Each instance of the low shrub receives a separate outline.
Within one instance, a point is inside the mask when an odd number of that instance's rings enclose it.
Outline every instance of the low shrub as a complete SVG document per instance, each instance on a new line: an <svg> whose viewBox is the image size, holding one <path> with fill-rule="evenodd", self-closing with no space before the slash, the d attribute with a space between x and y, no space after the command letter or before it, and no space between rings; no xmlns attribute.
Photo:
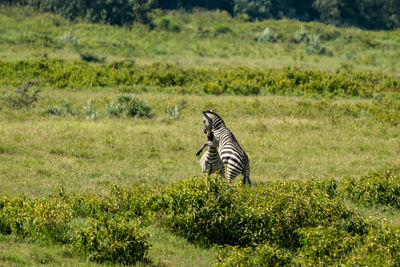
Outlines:
<svg viewBox="0 0 400 267"><path fill-rule="evenodd" d="M177 22L173 19L169 17L163 16L165 17L160 18L159 22L158 20L158 25L160 29L169 31L174 32L180 32L181 30L181 28Z"/></svg>
<svg viewBox="0 0 400 267"><path fill-rule="evenodd" d="M368 173L359 180L346 179L342 184L330 179L303 181L281 181L261 183L251 188L234 183L230 185L224 180L214 176L189 178L167 185L156 187L142 186L128 187L114 186L102 195L91 193L68 194L61 188L56 194L38 199L29 199L23 196L12 198L0 196L0 234L16 234L21 237L38 238L71 245L76 252L87 256L90 260L114 264L134 264L138 261L145 261L149 249L148 236L140 229L142 224L155 220L168 229L197 243L220 246L216 264L220 266L275 266L288 265L309 266L313 265L378 266L396 266L400 261L400 228L363 218L346 206L340 193L345 192L351 199L365 203L397 205L399 193L397 187L398 177L388 172Z"/></svg>
<svg viewBox="0 0 400 267"><path fill-rule="evenodd" d="M66 203L57 198L52 198L45 200L31 200L20 198L9 199L3 197L0 206L0 233L9 234L13 233L22 237L31 236L52 240L64 243L68 241L68 233L69 228L68 224L72 218L72 208Z"/></svg>
<svg viewBox="0 0 400 267"><path fill-rule="evenodd" d="M233 31L232 30L230 26L224 23L217 25L215 28L214 34L216 35L229 33Z"/></svg>
<svg viewBox="0 0 400 267"><path fill-rule="evenodd" d="M346 196L353 201L358 202L365 205L373 205L377 204L384 205L389 205L400 209L400 178L398 175L394 175L390 170L376 172L371 171L366 175L362 176L360 179L352 178L348 178L344 180L344 191Z"/></svg>
<svg viewBox="0 0 400 267"><path fill-rule="evenodd" d="M154 117L154 112L151 106L138 97L126 95L122 95L118 97L117 103L111 102L107 107L107 113L111 116L119 117L119 116L123 115L127 117L150 118Z"/></svg>
<svg viewBox="0 0 400 267"><path fill-rule="evenodd" d="M84 61L89 62L93 62L98 63L105 62L106 58L107 57L101 57L90 52L80 52L79 54L81 59Z"/></svg>
<svg viewBox="0 0 400 267"><path fill-rule="evenodd" d="M400 79L383 73L361 72L330 73L316 70L307 70L289 67L278 69L268 68L260 69L256 68L240 67L215 69L209 68L191 68L179 67L169 64L155 63L148 66L138 66L131 62L118 62L98 64L93 64L81 61L68 61L53 59L41 59L40 60L9 62L0 62L0 84L17 85L21 79L36 79L40 85L58 88L66 88L77 89L118 85L142 85L158 87L156 90L163 91L165 87L179 87L179 91L185 93L226 94L244 95L259 94L308 95L339 96L349 96L372 97L375 93L388 92L398 92L400 88Z"/></svg>
<svg viewBox="0 0 400 267"><path fill-rule="evenodd" d="M333 227L323 227L304 229L300 230L302 247L298 250L296 259L294 260L295 265L304 266L329 266L333 265L344 266L396 266L400 261L400 230L398 226L391 226L386 224L380 225L375 226L371 226L369 231L366 235L350 234L347 232L339 230Z"/></svg>
<svg viewBox="0 0 400 267"><path fill-rule="evenodd" d="M41 90L39 89L34 90L36 91L30 92L29 89L38 82L34 81L28 81L24 86L17 89L14 94L7 95L6 98L6 103L11 107L21 108L24 107L28 107L30 106L39 100L39 94Z"/></svg>
<svg viewBox="0 0 400 267"><path fill-rule="evenodd" d="M325 189L330 186L321 187L321 182L311 181L302 183L298 182L272 182L250 189L227 184L225 180L213 178L190 179L173 184L161 193L153 205L153 210L161 212L163 219L167 225L190 240L194 240L209 244L222 244L249 246L266 242L275 243L280 246L289 247L296 247L299 243L297 229L305 227L312 227L320 225L329 225L337 221L354 216L354 214L337 199L332 197Z"/></svg>
<svg viewBox="0 0 400 267"><path fill-rule="evenodd" d="M73 238L72 245L77 252L88 256L89 259L100 263L106 262L111 263L116 263L129 265L134 264L138 261L142 261L146 259L147 252L150 246L148 242L148 236L140 231L138 225L121 217L108 218L107 217L100 219L90 219L81 229L77 230Z"/></svg>
<svg viewBox="0 0 400 267"><path fill-rule="evenodd" d="M310 228L299 230L301 245L298 255L297 260L302 265L313 263L317 265L321 264L325 266L340 262L345 258L361 243L362 237L358 235L352 235L345 231L340 231L333 227L320 227L316 228Z"/></svg>
<svg viewBox="0 0 400 267"><path fill-rule="evenodd" d="M280 248L273 244L266 243L256 246L255 248L251 247L239 248L241 247L227 246L220 248L218 251L216 266L222 266L220 267L229 266L285 266L289 265L292 261L293 255L288 250Z"/></svg>
<svg viewBox="0 0 400 267"><path fill-rule="evenodd" d="M72 104L65 102L63 105L59 106L49 106L43 110L43 114L45 115L60 116L77 116L81 113L80 112L77 108L73 108Z"/></svg>

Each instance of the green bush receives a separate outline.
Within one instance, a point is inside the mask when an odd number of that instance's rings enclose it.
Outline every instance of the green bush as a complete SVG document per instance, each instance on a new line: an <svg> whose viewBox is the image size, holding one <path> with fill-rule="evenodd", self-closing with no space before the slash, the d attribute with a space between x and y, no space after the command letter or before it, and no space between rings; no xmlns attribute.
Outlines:
<svg viewBox="0 0 400 267"><path fill-rule="evenodd" d="M224 23L222 24L220 24L216 26L214 33L215 35L224 34L232 32L232 30L230 26Z"/></svg>
<svg viewBox="0 0 400 267"><path fill-rule="evenodd" d="M124 115L127 117L150 118L154 117L154 113L152 108L142 100L138 97L126 95L121 95L118 99L117 105L112 101L107 107L107 112L110 116L114 116L118 117Z"/></svg>
<svg viewBox="0 0 400 267"><path fill-rule="evenodd" d="M362 176L360 179L352 178L347 178L344 182L344 190L347 197L356 202L361 203L365 205L376 205L374 204L389 205L400 209L400 176L394 174L390 171L385 171L375 172L371 171L366 175Z"/></svg>
<svg viewBox="0 0 400 267"><path fill-rule="evenodd" d="M364 218L348 208L344 203L340 187L354 200L369 203L397 205L399 193L397 186L398 177L388 172L368 174L359 180L348 179L340 184L334 180L284 181L261 183L251 188L241 186L213 176L188 178L172 184L156 187L142 186L128 187L114 186L108 191L101 194L87 193L67 194L61 187L56 194L38 199L30 199L24 196L12 198L0 196L0 233L70 244L76 252L87 256L90 260L115 264L132 264L145 260L149 249L148 236L140 230L141 224L156 221L168 229L192 241L218 246L217 266L273 266L292 265L297 266L333 265L356 266L396 266L400 260L400 228Z"/></svg>
<svg viewBox="0 0 400 267"><path fill-rule="evenodd" d="M298 254L297 261L301 263L300 265L309 265L310 263L327 265L328 266L340 262L348 256L362 241L362 237L358 235L352 235L345 231L340 231L332 227L321 227L317 228L311 228L299 230L301 243L301 247Z"/></svg>
<svg viewBox="0 0 400 267"><path fill-rule="evenodd" d="M376 228L371 226L368 233L364 235L352 235L347 232L339 230L333 227L324 227L304 229L299 231L301 238L302 247L298 250L296 259L294 261L295 265L304 266L332 266L330 265L341 266L397 266L400 261L400 230L398 226L382 225L378 224Z"/></svg>
<svg viewBox="0 0 400 267"><path fill-rule="evenodd" d="M30 200L18 198L10 199L4 197L0 202L0 233L9 234L13 233L23 237L28 236L34 236L64 243L68 241L68 234L69 228L68 224L72 218L72 208L66 203L57 198L52 197L52 198L45 200Z"/></svg>
<svg viewBox="0 0 400 267"><path fill-rule="evenodd" d="M10 94L6 96L6 104L7 104L11 107L21 108L24 107L29 107L40 99L39 98L40 89L36 89L35 91L31 92L29 90L33 85L37 83L36 81L28 81L24 86L17 89L14 94Z"/></svg>
<svg viewBox="0 0 400 267"><path fill-rule="evenodd" d="M21 79L36 79L40 85L58 88L66 88L77 89L120 85L130 85L135 84L156 87L156 90L163 91L165 87L176 87L182 92L189 93L226 94L248 95L257 94L310 95L337 96L349 96L372 97L375 93L388 92L398 92L400 88L400 80L387 74L367 72L347 73L338 73L334 74L316 70L307 70L289 67L280 69L267 68L263 69L242 67L214 69L208 68L191 68L179 67L169 64L154 63L148 66L138 66L131 62L115 62L107 64L92 64L81 61L72 61L41 59L40 60L9 62L0 62L0 84L17 85Z"/></svg>
<svg viewBox="0 0 400 267"><path fill-rule="evenodd" d="M148 237L146 234L140 232L138 225L121 217L109 218L105 217L105 218L95 220L93 219L89 220L85 226L75 232L71 246L78 252L88 256L89 259L100 263L106 262L124 264L129 265L134 264L138 261L145 260L149 248Z"/></svg>
<svg viewBox="0 0 400 267"><path fill-rule="evenodd" d="M297 247L299 240L296 230L303 227L313 227L319 225L329 225L339 220L352 217L353 213L342 204L338 199L332 198L326 189L330 186L321 186L321 182L311 181L302 183L298 182L273 182L249 189L238 186L229 185L224 180L213 178L189 179L172 185L163 191L153 203L153 209L162 213L167 225L190 240L195 240L211 244L223 244L247 246L267 242L275 243L280 246Z"/></svg>
<svg viewBox="0 0 400 267"><path fill-rule="evenodd" d="M84 61L89 62L97 62L95 63L105 62L106 57L98 57L100 56L93 54L95 53L87 52L80 52L79 54L81 59Z"/></svg>
<svg viewBox="0 0 400 267"><path fill-rule="evenodd" d="M265 243L258 246L254 248L250 247L240 248L241 247L227 246L219 249L218 252L216 266L222 266L220 267L229 266L285 266L290 265L293 256L289 251L284 249L280 248L273 244Z"/></svg>
<svg viewBox="0 0 400 267"><path fill-rule="evenodd" d="M160 29L174 32L178 32L182 29L181 28L175 20L170 18L171 17L165 17L165 16L159 19L158 25Z"/></svg>

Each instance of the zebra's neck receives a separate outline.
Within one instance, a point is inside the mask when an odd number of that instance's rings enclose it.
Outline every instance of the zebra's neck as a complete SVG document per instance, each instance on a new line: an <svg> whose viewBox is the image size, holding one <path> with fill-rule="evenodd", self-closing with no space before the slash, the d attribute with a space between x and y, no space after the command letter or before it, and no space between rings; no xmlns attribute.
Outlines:
<svg viewBox="0 0 400 267"><path fill-rule="evenodd" d="M222 126L218 128L220 129L213 129L213 133L215 138L219 143L220 141L220 140L222 136L226 136L228 133L230 136L231 132L225 125L222 125Z"/></svg>

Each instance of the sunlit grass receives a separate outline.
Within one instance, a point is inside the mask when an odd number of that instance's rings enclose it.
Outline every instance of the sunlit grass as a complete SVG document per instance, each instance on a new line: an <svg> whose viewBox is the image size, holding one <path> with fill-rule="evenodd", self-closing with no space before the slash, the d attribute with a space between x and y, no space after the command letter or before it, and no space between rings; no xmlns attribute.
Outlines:
<svg viewBox="0 0 400 267"><path fill-rule="evenodd" d="M4 109L1 114L0 133L2 137L0 159L0 174L5 178L0 186L0 192L11 194L23 192L32 195L48 194L59 184L72 191L101 189L110 184L160 184L178 180L184 177L200 174L201 170L195 153L206 139L202 132L201 110L214 108L223 118L250 157L252 171L251 178L254 183L280 179L307 179L313 177L331 177L340 178L346 175L360 175L371 169L394 168L400 164L398 133L397 127L363 118L356 118L342 113L343 108L360 103L368 103L368 100L307 100L309 107L304 109L304 98L292 98L271 96L259 97L223 96L218 97L162 94L140 94L139 96L154 108L157 117L149 119L112 118L106 112L106 104L121 94L112 90L108 92L70 92L58 90L48 90L43 93L43 100L30 111ZM81 115L76 117L63 117L44 115L43 110L51 103L62 103L67 100L74 107L81 110ZM183 100L187 101L186 108L181 111L183 119L175 120L166 113L165 108ZM99 115L97 120L88 120L81 109L91 98ZM330 105L336 115L318 111L318 105Z"/></svg>
<svg viewBox="0 0 400 267"><path fill-rule="evenodd" d="M254 184L275 180L333 177L339 180L346 176L359 176L372 169L392 168L399 173L400 155L399 127L388 123L375 120L362 113L360 106L373 105L373 99L339 99L269 96L224 96L182 95L163 87L163 93L152 93L152 88L129 87L83 88L79 91L56 90L52 88L44 88L38 103L29 109L16 109L7 107L4 95L15 88L4 84L0 89L0 195L19 195L24 193L31 197L46 196L62 185L68 192L90 191L100 193L114 185L165 184L202 173L195 153L204 141L201 110L213 109L221 115L249 156L251 167L251 179ZM179 66L205 66L214 68L230 66L267 67L295 66L334 72L338 70L367 70L388 72L398 76L400 70L399 51L400 31L365 31L354 28L338 28L317 23L304 23L291 20L247 22L232 18L224 12L170 13L154 14L155 29L151 30L139 24L129 28L90 24L84 21L71 22L57 16L37 13L28 8L12 8L0 6L0 24L8 27L0 27L0 60L12 61L47 57L80 60L79 52L89 52L105 58L107 62L130 59L141 65L156 62L169 62ZM9 236L0 235L0 266L42 265L97 266L63 246ZM149 253L155 266L209 266L215 260L214 249L197 246L155 224L150 224L145 229L150 235L151 248ZM152 106L157 116L151 119L118 118L109 116L106 109L108 104L131 90ZM304 43L294 43L292 37L304 26L311 36L317 34L328 53L321 55L306 54ZM346 201L349 207L357 210L366 217L377 217L399 225L400 217L397 209L386 207L362 207ZM81 113L77 116L51 116L43 113L47 107L69 103ZM257 42L254 38L267 27L280 36L275 43ZM160 16L167 16L181 28L179 32L165 31L157 27ZM185 100L187 105L176 120L166 113L166 109ZM86 118L83 109L91 99L99 117L94 120ZM232 31L220 35L215 31L221 23L228 24Z"/></svg>
<svg viewBox="0 0 400 267"><path fill-rule="evenodd" d="M0 23L8 26L1 30L0 45L0 60L12 60L31 59L46 56L51 58L80 59L79 52L90 52L106 58L107 62L129 58L134 59L139 63L149 63L157 61L163 61L185 66L198 66L243 65L261 67L279 67L287 65L335 71L342 68L357 70L378 70L398 74L399 68L399 30L389 31L366 31L355 28L340 28L315 22L307 23L290 20L268 20L256 22L242 21L238 18L232 18L225 12L200 12L189 14L175 11L171 13L153 13L155 28L151 30L146 26L133 24L132 28L93 24L82 21L71 22L55 15L38 13L29 8L13 8L2 6L0 12ZM303 27L309 36L319 36L320 41L326 52L322 55L308 54L304 43L295 43L295 36ZM267 27L278 37L275 43L258 42L255 37ZM159 28L158 23L162 17L166 17L180 27L180 31L170 31ZM230 31L226 33L218 33L218 25L228 25Z"/></svg>

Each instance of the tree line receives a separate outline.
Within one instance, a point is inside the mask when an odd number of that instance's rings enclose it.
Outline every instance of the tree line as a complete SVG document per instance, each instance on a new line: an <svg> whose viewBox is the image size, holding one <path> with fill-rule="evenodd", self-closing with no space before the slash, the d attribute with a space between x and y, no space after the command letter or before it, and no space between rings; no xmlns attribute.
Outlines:
<svg viewBox="0 0 400 267"><path fill-rule="evenodd" d="M92 22L101 22L116 25L128 25L134 22L151 23L148 13L157 8L162 9L182 9L190 11L197 7L209 10L219 9L227 11L233 16L245 14L250 20L290 18L305 21L319 21L340 26L356 26L368 29L392 29L400 27L400 0L305 0L301 1L293 0L71 0L67 1L61 0L1 0L11 5L15 4L32 6L42 11L55 13L72 20L78 17L85 18Z"/></svg>

